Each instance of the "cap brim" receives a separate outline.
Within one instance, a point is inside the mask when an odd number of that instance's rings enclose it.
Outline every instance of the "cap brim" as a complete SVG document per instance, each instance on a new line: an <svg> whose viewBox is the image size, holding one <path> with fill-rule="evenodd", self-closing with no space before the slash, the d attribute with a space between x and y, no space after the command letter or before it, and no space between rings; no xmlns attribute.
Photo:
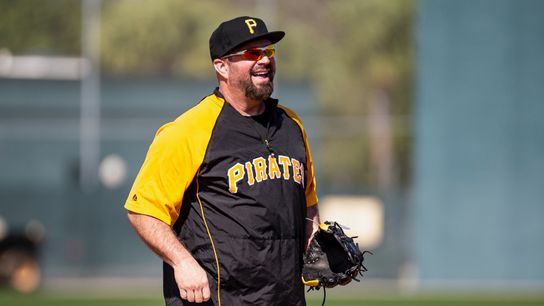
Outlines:
<svg viewBox="0 0 544 306"><path fill-rule="evenodd" d="M281 31L274 31L259 35L255 36L250 39L240 42L220 56L224 56L227 55L231 52L243 45L257 40L266 40L270 41L271 44L274 44L278 42L285 36L285 32Z"/></svg>
<svg viewBox="0 0 544 306"><path fill-rule="evenodd" d="M266 34L262 35L250 40L251 41L262 39L266 39L270 41L272 45L278 42L285 36L285 32L281 31L274 31Z"/></svg>

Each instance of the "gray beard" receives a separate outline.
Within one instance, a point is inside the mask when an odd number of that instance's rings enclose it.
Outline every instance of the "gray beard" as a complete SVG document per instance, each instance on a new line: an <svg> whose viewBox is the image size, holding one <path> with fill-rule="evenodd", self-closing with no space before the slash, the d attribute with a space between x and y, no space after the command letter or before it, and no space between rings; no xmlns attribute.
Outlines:
<svg viewBox="0 0 544 306"><path fill-rule="evenodd" d="M245 96L250 99L254 100L263 101L267 100L271 95L273 91L273 82L271 81L265 85L259 88L256 87L251 80L251 76L249 76L249 78L243 82L243 84L245 92Z"/></svg>

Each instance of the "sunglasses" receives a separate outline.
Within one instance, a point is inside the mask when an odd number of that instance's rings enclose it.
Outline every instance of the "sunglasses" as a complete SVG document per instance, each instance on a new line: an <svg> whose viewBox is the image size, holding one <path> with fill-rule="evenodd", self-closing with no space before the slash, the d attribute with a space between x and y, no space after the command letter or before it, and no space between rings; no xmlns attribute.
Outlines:
<svg viewBox="0 0 544 306"><path fill-rule="evenodd" d="M274 46L270 45L270 46L259 48L257 47L244 50L224 56L223 58L228 58L234 56L242 56L243 60L258 61L260 60L265 56L269 58L273 58L275 54L275 50Z"/></svg>

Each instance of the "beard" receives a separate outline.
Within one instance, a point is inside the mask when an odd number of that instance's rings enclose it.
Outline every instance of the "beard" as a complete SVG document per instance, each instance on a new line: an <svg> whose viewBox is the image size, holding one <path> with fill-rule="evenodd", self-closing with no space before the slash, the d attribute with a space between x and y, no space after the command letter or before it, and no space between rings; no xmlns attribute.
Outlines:
<svg viewBox="0 0 544 306"><path fill-rule="evenodd" d="M240 83L241 87L244 88L244 92L246 97L253 100L263 101L268 99L272 95L273 89L273 73L270 68L269 77L269 82L258 87L253 83L251 78L253 73L249 73L247 78L245 80L241 80Z"/></svg>
<svg viewBox="0 0 544 306"><path fill-rule="evenodd" d="M271 81L260 87L255 86L251 80L251 76L247 81L245 85L245 96L250 99L263 101L269 99L273 91L273 82Z"/></svg>

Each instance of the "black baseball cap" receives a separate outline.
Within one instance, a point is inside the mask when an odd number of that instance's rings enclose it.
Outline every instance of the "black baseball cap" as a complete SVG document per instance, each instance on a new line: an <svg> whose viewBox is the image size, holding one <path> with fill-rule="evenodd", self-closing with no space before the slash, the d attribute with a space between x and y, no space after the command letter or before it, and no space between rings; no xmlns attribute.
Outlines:
<svg viewBox="0 0 544 306"><path fill-rule="evenodd" d="M286 33L282 31L275 31L269 32L263 20L258 18L246 16L242 16L221 23L218 27L212 34L209 40L210 55L212 60L223 57L238 47L249 42L261 39L267 39L273 44L281 40Z"/></svg>

